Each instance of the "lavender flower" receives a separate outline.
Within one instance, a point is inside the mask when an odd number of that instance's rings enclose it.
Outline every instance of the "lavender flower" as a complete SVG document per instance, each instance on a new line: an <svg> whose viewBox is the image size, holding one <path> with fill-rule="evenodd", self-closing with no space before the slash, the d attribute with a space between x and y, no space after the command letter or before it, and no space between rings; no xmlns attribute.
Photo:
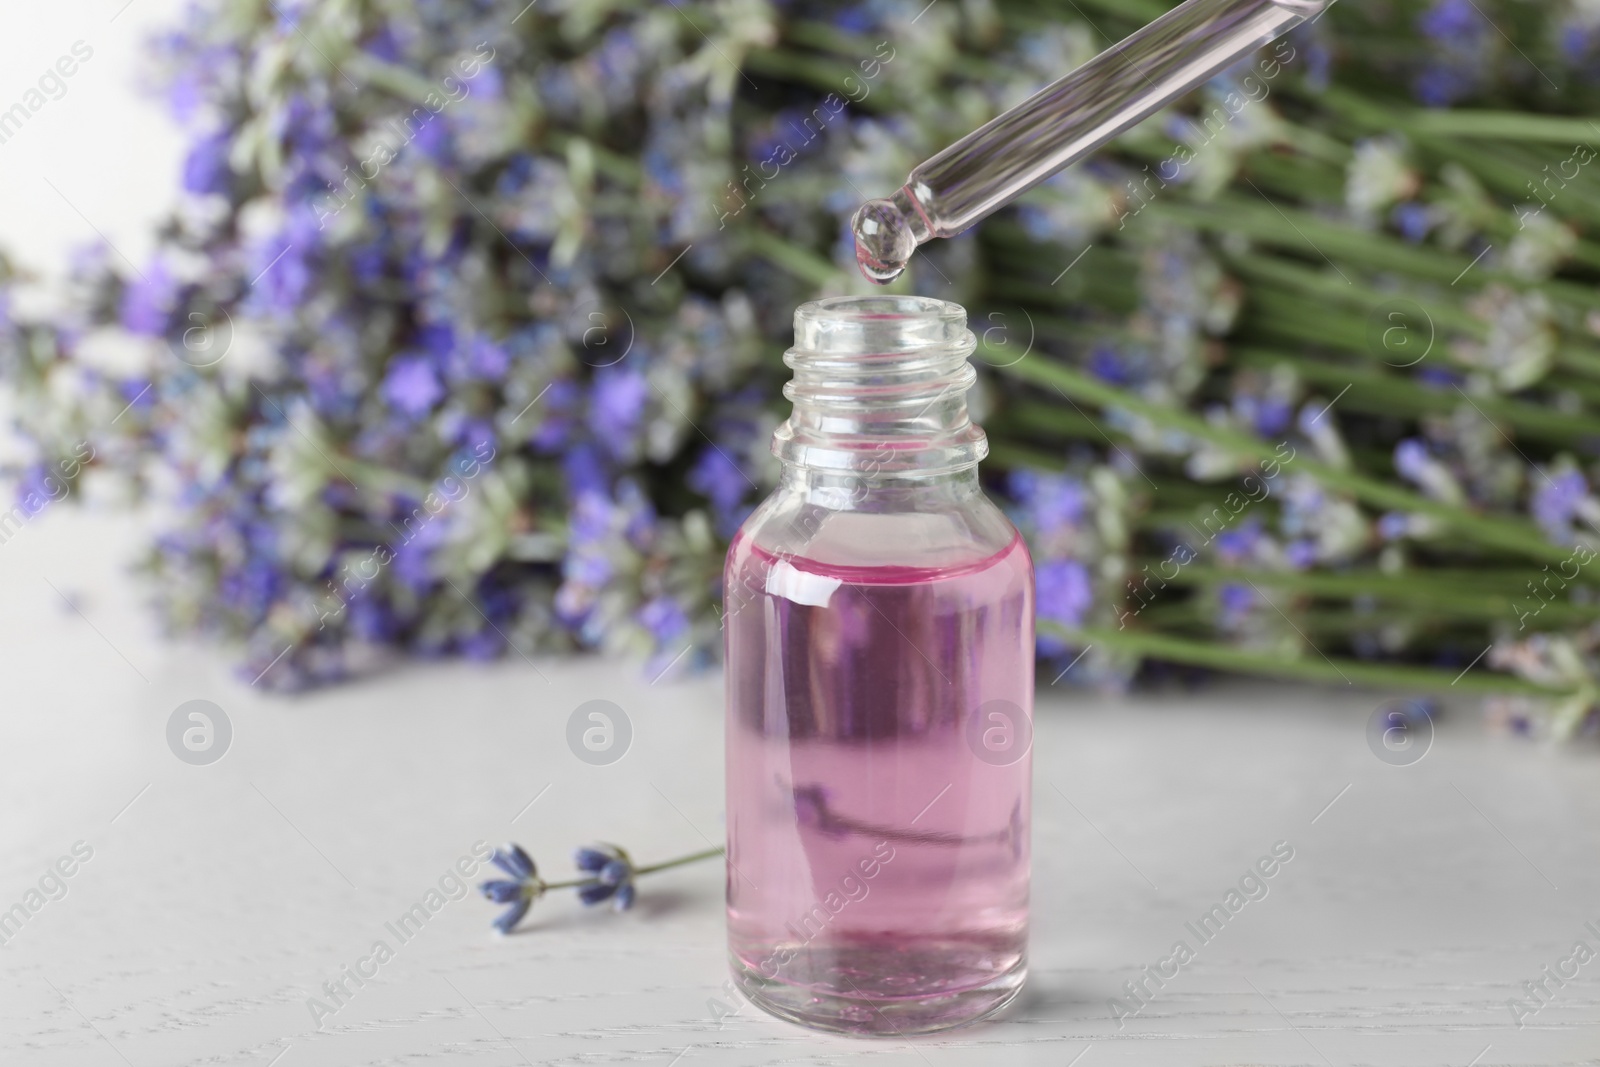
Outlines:
<svg viewBox="0 0 1600 1067"><path fill-rule="evenodd" d="M1600 526L1595 525L1600 519L1600 503L1591 495L1588 482L1580 471L1570 468L1534 478L1530 510L1540 526L1551 540L1559 544L1572 544L1575 538L1572 525L1581 518L1587 520L1592 532L1600 532Z"/></svg>
<svg viewBox="0 0 1600 1067"><path fill-rule="evenodd" d="M1413 89L1419 100L1428 106L1447 107L1471 95L1487 80L1495 31L1479 7L1471 0L1436 0L1417 20L1417 28L1433 47L1431 58L1414 80Z"/></svg>
<svg viewBox="0 0 1600 1067"><path fill-rule="evenodd" d="M584 905L591 906L611 899L616 910L623 911L631 907L635 899L634 866L626 851L617 846L600 845L578 849L575 858L575 866L595 876L592 883L578 887L578 896Z"/></svg>
<svg viewBox="0 0 1600 1067"><path fill-rule="evenodd" d="M520 846L509 844L494 851L490 860L509 875L509 879L492 879L479 884L480 893L492 902L512 905L492 922L500 934L509 934L526 915L533 902L553 889L576 888L579 899L587 907L610 900L617 911L629 910L636 899L635 879L640 876L724 855L721 848L707 849L648 866L638 867L626 851L619 846L602 844L580 847L574 854L574 865L583 873L582 877L556 882L546 882L538 876L534 862Z"/></svg>
<svg viewBox="0 0 1600 1067"><path fill-rule="evenodd" d="M222 130L194 142L183 164L182 181L183 188L188 192L200 195L213 194L227 194L231 184L231 175L227 155L232 137L232 131Z"/></svg>
<svg viewBox="0 0 1600 1067"><path fill-rule="evenodd" d="M519 845L509 844L492 852L491 861L509 875L511 880L490 880L481 884L480 891L488 899L496 903L507 903L512 905L492 923L501 934L508 934L524 917L534 901L544 893L549 886L538 877L535 863Z"/></svg>
<svg viewBox="0 0 1600 1067"><path fill-rule="evenodd" d="M429 412L446 393L433 364L423 355L398 358L392 365L382 385L383 396L396 411L413 418L419 417Z"/></svg>
<svg viewBox="0 0 1600 1067"><path fill-rule="evenodd" d="M1038 593L1037 611L1040 618L1060 623L1070 629L1080 626L1086 613L1094 601L1088 571L1084 564L1075 560L1051 560L1036 567L1036 582Z"/></svg>
<svg viewBox="0 0 1600 1067"><path fill-rule="evenodd" d="M1435 225L1434 215L1427 205L1409 201L1397 204L1391 209L1390 216L1392 222L1406 240L1412 243L1422 243Z"/></svg>
<svg viewBox="0 0 1600 1067"><path fill-rule="evenodd" d="M163 335L168 330L177 296L178 285L164 259L158 258L149 263L139 278L129 283L124 292L121 308L121 324L132 333L153 336Z"/></svg>
<svg viewBox="0 0 1600 1067"><path fill-rule="evenodd" d="M1235 527L1219 533L1215 539L1215 547L1220 560L1226 564L1237 565L1252 557L1262 543L1262 525L1259 519L1252 517Z"/></svg>

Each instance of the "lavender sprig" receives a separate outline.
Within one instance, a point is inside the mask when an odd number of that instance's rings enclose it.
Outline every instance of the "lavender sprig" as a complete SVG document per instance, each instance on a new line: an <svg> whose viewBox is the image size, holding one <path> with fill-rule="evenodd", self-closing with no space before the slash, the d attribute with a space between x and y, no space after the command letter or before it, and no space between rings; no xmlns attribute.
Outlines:
<svg viewBox="0 0 1600 1067"><path fill-rule="evenodd" d="M538 874L535 862L519 845L509 843L493 852L490 861L511 877L486 881L479 885L479 892L492 902L512 905L492 922L501 935L510 933L523 919L534 902L551 889L577 888L580 902L589 907L610 900L617 911L629 910L636 899L635 880L639 876L720 856L725 851L720 848L707 849L648 866L637 866L627 851L619 846L605 843L578 848L574 855L575 865L588 876L546 883Z"/></svg>

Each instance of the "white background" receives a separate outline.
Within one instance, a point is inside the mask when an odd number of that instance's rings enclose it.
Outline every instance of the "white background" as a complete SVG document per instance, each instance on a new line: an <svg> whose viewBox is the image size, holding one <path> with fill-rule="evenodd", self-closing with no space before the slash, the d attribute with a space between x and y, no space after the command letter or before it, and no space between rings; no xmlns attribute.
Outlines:
<svg viewBox="0 0 1600 1067"><path fill-rule="evenodd" d="M180 0L76 0L70 3L7 4L0 18L0 111L10 107L80 39L94 54L67 82L68 91L32 116L21 131L0 147L0 245L30 267L57 274L71 249L97 243L96 228L124 253L140 263L151 247L151 224L171 202L182 158L182 142L160 101L140 89L147 33L182 16Z"/></svg>

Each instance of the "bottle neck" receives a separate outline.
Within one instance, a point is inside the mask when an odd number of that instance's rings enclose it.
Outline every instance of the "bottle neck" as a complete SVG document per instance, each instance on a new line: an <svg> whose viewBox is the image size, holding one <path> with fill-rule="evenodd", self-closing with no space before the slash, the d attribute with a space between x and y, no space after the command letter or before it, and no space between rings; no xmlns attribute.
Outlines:
<svg viewBox="0 0 1600 1067"><path fill-rule="evenodd" d="M951 477L965 472L976 486L975 466L987 453L986 435L969 418L966 395L977 377L968 359L976 344L960 305L921 297L837 297L802 305L795 315L795 344L784 356L794 375L783 391L794 406L790 418L774 432L772 451L784 462L786 479L801 473L911 489L918 482L937 482L946 490L966 482ZM827 488L829 478L796 480L795 485Z"/></svg>
<svg viewBox="0 0 1600 1067"><path fill-rule="evenodd" d="M807 504L830 511L895 512L920 511L941 511L982 495L976 463L958 469L934 473L868 476L861 473L823 470L785 462L780 480L780 488L799 497Z"/></svg>

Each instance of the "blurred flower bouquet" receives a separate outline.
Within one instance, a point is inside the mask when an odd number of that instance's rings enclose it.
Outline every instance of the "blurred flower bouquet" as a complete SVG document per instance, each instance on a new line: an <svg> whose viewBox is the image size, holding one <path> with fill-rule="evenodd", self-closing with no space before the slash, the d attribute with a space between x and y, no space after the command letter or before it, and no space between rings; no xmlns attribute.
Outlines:
<svg viewBox="0 0 1600 1067"><path fill-rule="evenodd" d="M148 557L161 612L170 625L244 643L243 676L284 689L341 678L394 654L487 657L594 648L642 655L652 676L714 657L724 542L776 475L765 445L778 418L791 311L819 293L861 289L844 223L857 203L896 188L912 165L1170 7L1160 0L1087 0L1068 13L1028 0L820 3L803 0L547 0L525 6L469 0L212 0L160 45L162 87L192 137L181 200L149 263L87 253L65 310L46 319L6 316L0 356L36 455L23 487L91 443L86 477L111 478L165 505L171 521ZM1343 4L965 236L925 248L900 286L965 303L980 341L980 406L994 449L986 470L1036 551L1046 677L1108 686L1166 670L1215 669L1416 689L1494 693L1496 713L1515 727L1578 731L1599 702L1594 558L1600 547L1600 316L1597 166L1600 9L1594 2Z"/></svg>

